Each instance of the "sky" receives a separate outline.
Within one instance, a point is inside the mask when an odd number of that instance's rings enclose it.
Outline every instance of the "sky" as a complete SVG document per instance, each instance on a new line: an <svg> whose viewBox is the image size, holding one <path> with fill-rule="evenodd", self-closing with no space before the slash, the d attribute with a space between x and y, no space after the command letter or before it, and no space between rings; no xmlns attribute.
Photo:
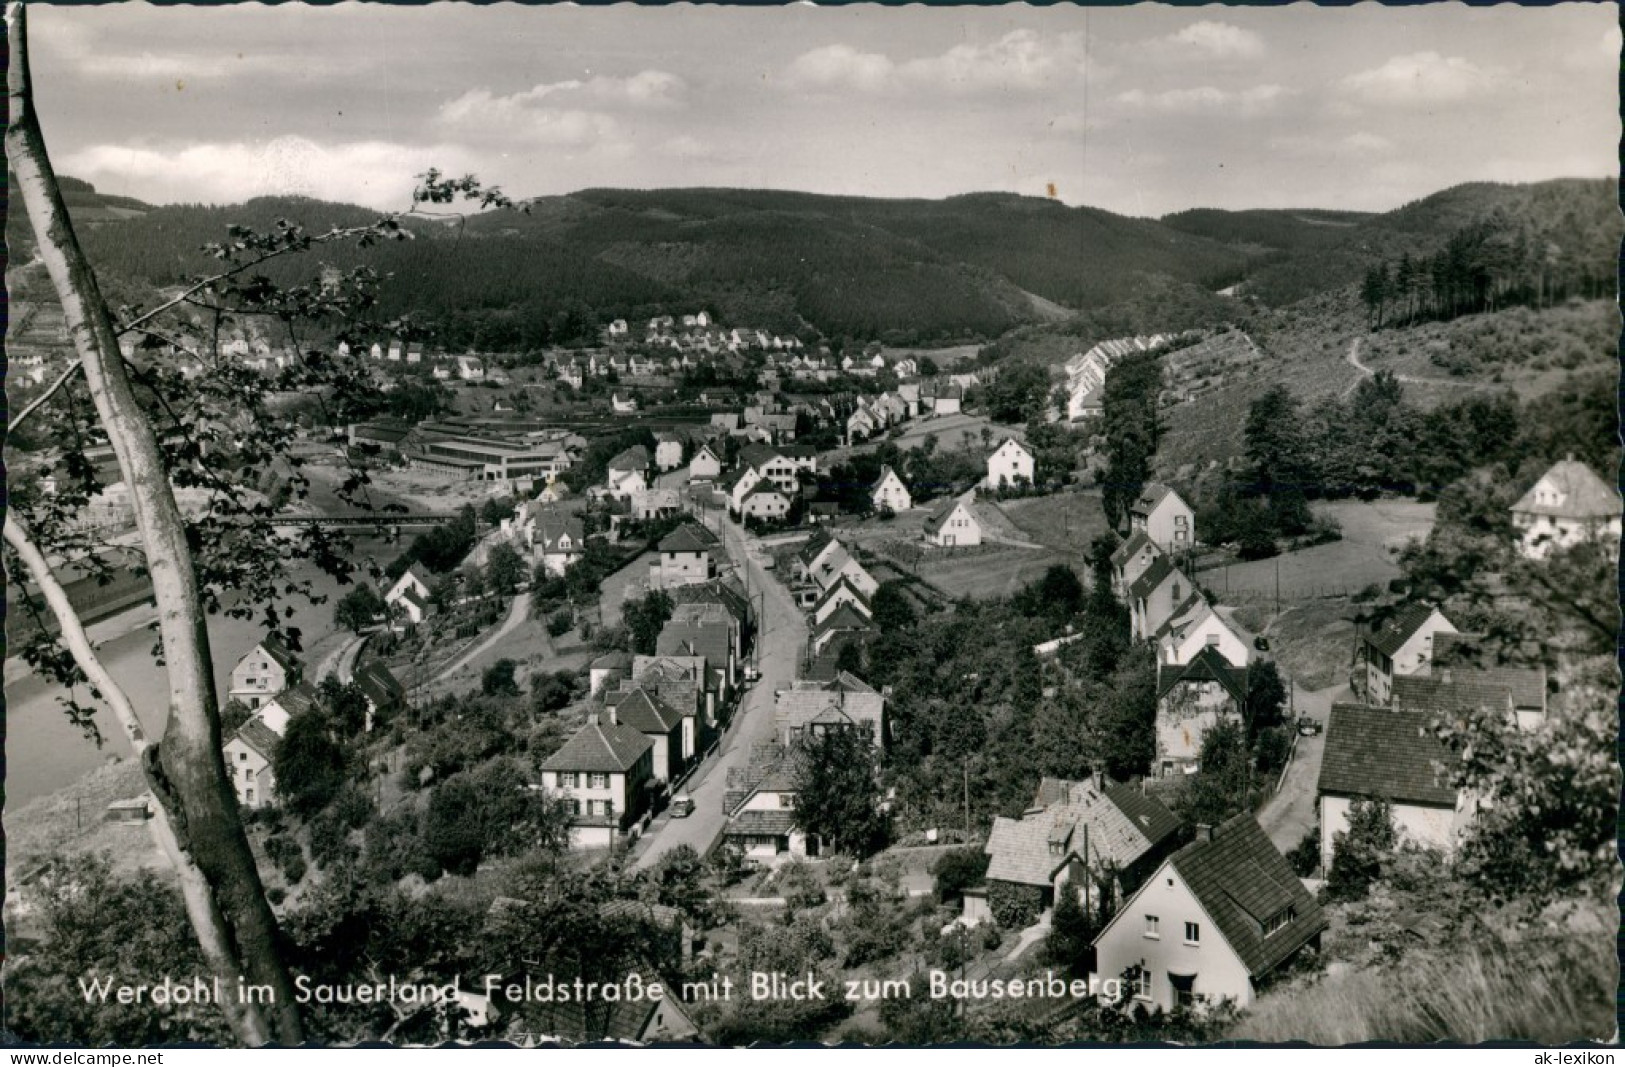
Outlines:
<svg viewBox="0 0 1625 1067"><path fill-rule="evenodd" d="M1152 218L1189 207L1390 209L1464 181L1519 182L1617 174L1619 32L1614 5L1357 7L918 7L523 6L512 4L160 7L131 3L94 7L29 6L37 106L57 170L150 202L233 202L268 193L295 193L389 209L405 207L416 175L432 166L496 183L517 198L599 187L763 187L873 196L935 198L975 191L1010 191Z"/></svg>

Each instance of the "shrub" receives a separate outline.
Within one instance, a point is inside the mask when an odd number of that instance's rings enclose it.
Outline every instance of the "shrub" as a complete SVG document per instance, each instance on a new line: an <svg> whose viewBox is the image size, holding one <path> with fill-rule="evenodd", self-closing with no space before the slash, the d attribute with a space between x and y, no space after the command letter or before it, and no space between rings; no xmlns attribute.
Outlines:
<svg viewBox="0 0 1625 1067"><path fill-rule="evenodd" d="M553 637L560 637L569 632L575 626L572 612L567 608L555 612L549 617L546 627L548 634Z"/></svg>
<svg viewBox="0 0 1625 1067"><path fill-rule="evenodd" d="M979 848L971 847L951 850L938 857L931 867L939 900L946 902L962 895L965 889L980 884L986 872L990 857Z"/></svg>
<svg viewBox="0 0 1625 1067"><path fill-rule="evenodd" d="M1036 921L1042 909L1042 891L1038 887L997 881L989 883L988 900L991 913L1000 926L1009 929L1023 929Z"/></svg>
<svg viewBox="0 0 1625 1067"><path fill-rule="evenodd" d="M1293 849L1287 853L1286 857L1294 872L1301 878L1311 877L1320 866L1320 828L1318 824L1310 829Z"/></svg>

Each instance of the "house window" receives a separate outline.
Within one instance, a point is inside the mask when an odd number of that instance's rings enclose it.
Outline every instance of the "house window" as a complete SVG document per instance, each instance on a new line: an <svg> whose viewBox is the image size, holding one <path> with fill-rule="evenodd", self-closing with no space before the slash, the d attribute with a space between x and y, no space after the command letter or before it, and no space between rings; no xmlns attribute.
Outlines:
<svg viewBox="0 0 1625 1067"><path fill-rule="evenodd" d="M1183 515L1176 515L1174 518L1174 523L1176 527L1184 527L1188 525L1188 517Z"/></svg>
<svg viewBox="0 0 1625 1067"><path fill-rule="evenodd" d="M1184 940L1186 944L1199 944L1200 940L1200 927L1198 923L1192 922L1186 922L1184 925Z"/></svg>
<svg viewBox="0 0 1625 1067"><path fill-rule="evenodd" d="M246 762L247 758L247 752L240 752L238 757L240 762Z"/></svg>
<svg viewBox="0 0 1625 1067"><path fill-rule="evenodd" d="M1220 643L1220 636L1216 634L1206 636L1206 643L1208 647L1217 647Z"/></svg>
<svg viewBox="0 0 1625 1067"><path fill-rule="evenodd" d="M582 815L582 802L578 799L572 798L568 801L569 809L572 815L577 816Z"/></svg>
<svg viewBox="0 0 1625 1067"><path fill-rule="evenodd" d="M575 772L561 772L558 776L558 783L560 788L572 788L576 786L577 782L577 776Z"/></svg>
<svg viewBox="0 0 1625 1067"><path fill-rule="evenodd" d="M1289 905L1287 908L1273 916L1265 922L1263 932L1265 937L1270 936L1284 928L1296 918L1295 907Z"/></svg>
<svg viewBox="0 0 1625 1067"><path fill-rule="evenodd" d="M608 775L601 773L595 773L591 775L590 784L591 788L607 788L608 784Z"/></svg>
<svg viewBox="0 0 1625 1067"><path fill-rule="evenodd" d="M1196 1006L1200 999L1194 990L1195 975L1178 975L1170 972L1169 979L1176 1008L1191 1008Z"/></svg>
<svg viewBox="0 0 1625 1067"><path fill-rule="evenodd" d="M1133 997L1138 1000L1149 1001L1151 997L1150 971L1142 964L1130 968L1128 976Z"/></svg>
<svg viewBox="0 0 1625 1067"><path fill-rule="evenodd" d="M1159 917L1154 915L1145 915L1145 922L1144 937L1154 939L1160 939L1159 924L1160 926Z"/></svg>
<svg viewBox="0 0 1625 1067"><path fill-rule="evenodd" d="M247 805L253 805L255 797L254 790L251 788L246 790L245 796Z"/></svg>
<svg viewBox="0 0 1625 1067"><path fill-rule="evenodd" d="M614 805L612 800L604 800L602 807L602 814L607 818L614 818Z"/></svg>

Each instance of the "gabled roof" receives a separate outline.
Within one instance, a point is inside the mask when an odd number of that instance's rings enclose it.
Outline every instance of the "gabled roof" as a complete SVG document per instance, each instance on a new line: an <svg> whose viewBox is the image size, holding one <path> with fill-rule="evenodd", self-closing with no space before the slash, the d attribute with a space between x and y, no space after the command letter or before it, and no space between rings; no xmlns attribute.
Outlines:
<svg viewBox="0 0 1625 1067"><path fill-rule="evenodd" d="M848 603L844 603L837 608L822 622L815 627L815 637L821 637L835 630L868 630L873 628L871 622L860 614Z"/></svg>
<svg viewBox="0 0 1625 1067"><path fill-rule="evenodd" d="M741 449L739 458L741 465L753 467L760 471L765 465L784 458L778 451L770 446L759 443L753 443Z"/></svg>
<svg viewBox="0 0 1625 1067"><path fill-rule="evenodd" d="M1620 494L1586 465L1573 459L1573 455L1553 465L1539 480L1553 487L1563 498L1556 504L1536 502L1536 491L1540 483L1530 489L1511 509L1515 512L1578 520L1605 520L1619 516L1621 511Z"/></svg>
<svg viewBox="0 0 1625 1067"><path fill-rule="evenodd" d="M747 500L754 497L772 495L788 500L784 492L779 489L773 482L766 478L761 478L747 491L743 499Z"/></svg>
<svg viewBox="0 0 1625 1067"><path fill-rule="evenodd" d="M317 706L318 698L316 691L310 684L303 682L276 694L266 701L266 705L275 704L283 709L290 716L307 711Z"/></svg>
<svg viewBox="0 0 1625 1067"><path fill-rule="evenodd" d="M1105 783L1105 794L1153 844L1158 844L1179 830L1182 822L1157 797L1148 795L1143 789L1130 784L1113 783L1108 779Z"/></svg>
<svg viewBox="0 0 1625 1067"><path fill-rule="evenodd" d="M623 650L616 650L605 653L590 662L589 670L612 669L630 670L633 662L631 655Z"/></svg>
<svg viewBox="0 0 1625 1067"><path fill-rule="evenodd" d="M850 579L843 571L819 596L815 604L814 611L822 607L843 588L853 595L856 602L862 606L862 612L866 615L872 617L869 599Z"/></svg>
<svg viewBox="0 0 1625 1067"><path fill-rule="evenodd" d="M1138 599L1148 596L1172 575L1180 573L1166 556L1159 555L1129 587L1128 592L1131 598Z"/></svg>
<svg viewBox="0 0 1625 1067"><path fill-rule="evenodd" d="M880 476L871 488L873 490L878 490L890 480L894 480L905 488L908 488L899 475L897 475L893 468L888 465L883 467Z"/></svg>
<svg viewBox="0 0 1625 1067"><path fill-rule="evenodd" d="M576 548L582 548L585 538L583 521L575 515L564 515L552 510L544 510L536 517L536 529L544 550L552 550L567 535Z"/></svg>
<svg viewBox="0 0 1625 1067"><path fill-rule="evenodd" d="M714 579L708 582L685 585L666 591L676 605L691 603L717 603L727 610L737 624L744 625L750 617L749 604L743 591L732 585L728 579Z"/></svg>
<svg viewBox="0 0 1625 1067"><path fill-rule="evenodd" d="M933 534L939 531L946 520L960 505L964 504L968 516L980 527L980 523L973 509L964 501L958 498L948 498L937 505L925 522L924 529L927 534Z"/></svg>
<svg viewBox="0 0 1625 1067"><path fill-rule="evenodd" d="M1122 790L1103 780L1098 787L1094 781L1043 780L1034 803L1046 802L1037 810L1030 810L1019 819L996 818L984 850L991 858L986 876L991 880L1043 886L1050 885L1056 872L1074 856L1082 858L1087 849L1087 863L1128 868L1178 827L1178 820L1158 801L1141 797L1133 812L1125 809L1114 794Z"/></svg>
<svg viewBox="0 0 1625 1067"><path fill-rule="evenodd" d="M723 809L730 816L740 815L739 808L753 795L760 792L793 792L795 787L795 769L794 751L775 742L753 744L747 764L730 768L727 775Z"/></svg>
<svg viewBox="0 0 1625 1067"><path fill-rule="evenodd" d="M1141 494L1129 509L1131 514L1142 515L1148 515L1153 511L1166 499L1171 496L1183 503L1182 499L1167 485L1160 483L1151 483L1144 486Z"/></svg>
<svg viewBox="0 0 1625 1067"><path fill-rule="evenodd" d="M827 691L844 693L876 694L876 690L862 680L848 671L842 670L837 673L835 677L821 687Z"/></svg>
<svg viewBox="0 0 1625 1067"><path fill-rule="evenodd" d="M1486 681L1416 675L1412 676L1399 675L1394 678L1392 692L1393 705L1397 710L1449 715L1467 714L1482 709L1503 709L1510 713L1514 708L1512 690L1505 685Z"/></svg>
<svg viewBox="0 0 1625 1067"><path fill-rule="evenodd" d="M665 735L682 723L684 716L656 695L640 686L623 696L615 706L615 715L617 722L634 729L645 735Z"/></svg>
<svg viewBox="0 0 1625 1067"><path fill-rule="evenodd" d="M1261 976L1283 962L1328 925L1317 900L1309 894L1278 849L1268 839L1252 814L1241 814L1215 828L1209 841L1195 840L1170 858L1170 863L1216 925L1252 977ZM1280 929L1266 937L1263 924L1290 908L1296 916Z"/></svg>
<svg viewBox="0 0 1625 1067"><path fill-rule="evenodd" d="M255 646L264 651L266 655L285 670L296 670L300 665L300 660L297 655L287 648L280 638L274 635L268 635ZM251 654L253 649L243 657Z"/></svg>
<svg viewBox="0 0 1625 1067"><path fill-rule="evenodd" d="M651 463L647 449L642 445L634 445L624 450L611 459L608 464L608 470L625 472L636 471L646 471Z"/></svg>
<svg viewBox="0 0 1625 1067"><path fill-rule="evenodd" d="M1435 634L1431 670L1435 676L1452 680L1471 681L1506 686L1511 690L1515 707L1526 710L1537 709L1544 711L1547 704L1547 674L1544 666L1529 668L1504 665L1493 661L1493 652L1483 647L1482 635L1449 633Z"/></svg>
<svg viewBox="0 0 1625 1067"><path fill-rule="evenodd" d="M369 700L377 707L384 707L404 700L406 693L405 688L382 661L372 660L355 671L354 680Z"/></svg>
<svg viewBox="0 0 1625 1067"><path fill-rule="evenodd" d="M1432 605L1424 603L1414 603L1406 606L1374 631L1366 635L1365 641L1385 655L1392 657L1427 623L1437 609Z"/></svg>
<svg viewBox="0 0 1625 1067"><path fill-rule="evenodd" d="M1126 540L1112 553L1111 560L1114 566L1120 567L1141 550L1148 546L1152 547L1160 556L1161 550L1150 539L1142 528L1136 528L1130 534Z"/></svg>
<svg viewBox="0 0 1625 1067"><path fill-rule="evenodd" d="M640 732L628 726L590 720L558 750L540 765L542 770L606 773L624 773L635 765L644 754L652 749L652 742Z"/></svg>
<svg viewBox="0 0 1625 1067"><path fill-rule="evenodd" d="M1171 636L1177 640L1183 637L1191 627L1203 621L1210 615L1218 616L1201 593L1193 590L1173 611L1169 616L1158 628L1155 637Z"/></svg>
<svg viewBox="0 0 1625 1067"><path fill-rule="evenodd" d="M1333 704L1328 722L1318 785L1319 793L1355 797L1380 797L1395 803L1454 808L1458 792L1433 769L1436 761L1448 768L1456 759L1430 729L1432 714L1353 704Z"/></svg>
<svg viewBox="0 0 1625 1067"><path fill-rule="evenodd" d="M256 715L242 724L233 736L268 761L272 761L282 738L261 717Z"/></svg>
<svg viewBox="0 0 1625 1067"><path fill-rule="evenodd" d="M814 533L799 551L797 555L798 560L805 566L810 566L824 550L835 539L827 531L819 530Z"/></svg>
<svg viewBox="0 0 1625 1067"><path fill-rule="evenodd" d="M684 523L666 535L657 545L657 550L666 553L682 553L705 552L719 543L716 535L706 528L693 523Z"/></svg>
<svg viewBox="0 0 1625 1067"><path fill-rule="evenodd" d="M1235 667L1219 652L1211 646L1203 646L1189 663L1181 667L1168 667L1160 673L1158 688L1159 700L1180 683L1217 681L1237 703L1245 702L1247 685L1247 671L1245 667Z"/></svg>

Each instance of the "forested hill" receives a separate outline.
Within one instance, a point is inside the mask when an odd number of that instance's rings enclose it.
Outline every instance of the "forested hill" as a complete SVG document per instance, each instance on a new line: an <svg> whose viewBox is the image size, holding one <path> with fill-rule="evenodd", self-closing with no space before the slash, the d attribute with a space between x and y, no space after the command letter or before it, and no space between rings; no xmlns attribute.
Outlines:
<svg viewBox="0 0 1625 1067"><path fill-rule="evenodd" d="M1470 183L1453 187L1382 214L1315 210L1227 211L1196 209L1165 216L1160 221L1166 227L1222 244L1250 259L1242 291L1270 305L1283 306L1322 292L1360 282L1367 269L1402 256L1434 255L1463 229L1484 224L1504 230L1509 241L1521 235L1530 243L1540 242L1558 264L1613 263L1620 229L1616 184L1610 179L1562 179L1524 185Z"/></svg>
<svg viewBox="0 0 1625 1067"><path fill-rule="evenodd" d="M64 200L75 222L82 227L93 227L104 223L137 218L152 210L151 206L132 198L102 193L90 183L63 175L59 181ZM8 183L6 235L10 261L25 261L33 255L33 234L23 207L14 176L8 170Z"/></svg>
<svg viewBox="0 0 1625 1067"><path fill-rule="evenodd" d="M531 347L594 333L599 322L707 307L727 321L790 331L909 341L997 336L1014 326L1063 318L1072 311L1114 304L1159 281L1217 287L1237 278L1245 256L1216 242L1144 220L1011 195L972 195L937 201L834 197L788 192L700 189L647 191L596 190L533 201L528 214L504 212L473 219L463 226L418 226L420 239L375 249L366 261L393 277L386 291L386 313L415 311L436 322L448 343L497 348ZM367 217L361 209L294 198L268 198L228 207L170 206L85 234L86 251L103 271L132 282L163 287L208 267L197 248L220 239L230 221L264 228L280 216L299 221L314 231ZM348 267L356 257L323 251L323 262Z"/></svg>

